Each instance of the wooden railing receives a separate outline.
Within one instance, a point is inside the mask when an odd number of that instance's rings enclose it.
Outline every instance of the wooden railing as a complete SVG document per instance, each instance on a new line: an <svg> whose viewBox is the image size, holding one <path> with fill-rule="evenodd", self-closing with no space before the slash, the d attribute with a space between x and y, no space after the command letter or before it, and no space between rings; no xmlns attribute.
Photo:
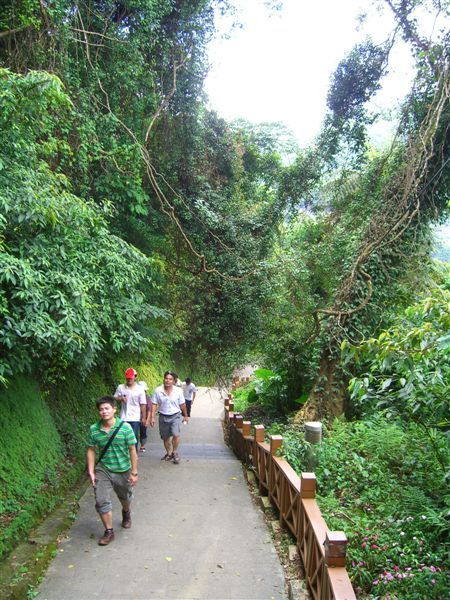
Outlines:
<svg viewBox="0 0 450 600"><path fill-rule="evenodd" d="M343 531L329 531L315 500L316 478L314 473L302 473L300 478L287 462L275 455L282 444L282 437L277 435L270 436L270 444L265 443L264 425L256 425L251 435L251 421L244 421L242 416L235 413L232 397L225 399L225 426L229 443L236 455L243 463L252 468L257 479L260 495L267 495L278 512L280 525L290 531L296 540L297 546L305 571L308 585L314 600L348 600L356 598L355 594L345 567L347 539Z"/></svg>

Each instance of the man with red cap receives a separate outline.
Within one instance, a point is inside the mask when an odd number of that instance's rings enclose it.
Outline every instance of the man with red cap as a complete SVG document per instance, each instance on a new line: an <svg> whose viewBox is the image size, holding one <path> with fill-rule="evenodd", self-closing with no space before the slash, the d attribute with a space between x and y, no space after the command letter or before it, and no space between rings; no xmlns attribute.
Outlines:
<svg viewBox="0 0 450 600"><path fill-rule="evenodd" d="M118 400L120 407L120 418L124 421L130 424L137 439L139 434L139 424L146 425L146 415L147 405L145 391L136 381L137 374L136 370L132 368L128 368L125 372L126 383L118 385L114 397Z"/></svg>

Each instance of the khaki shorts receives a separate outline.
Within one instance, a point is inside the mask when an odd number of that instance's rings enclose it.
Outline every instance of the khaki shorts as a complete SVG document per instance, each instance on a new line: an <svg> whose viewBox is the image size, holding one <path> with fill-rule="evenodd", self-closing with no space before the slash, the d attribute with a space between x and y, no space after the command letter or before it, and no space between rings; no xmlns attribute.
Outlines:
<svg viewBox="0 0 450 600"><path fill-rule="evenodd" d="M169 415L159 414L159 430L161 439L165 440L172 436L179 436L181 432L181 411L173 415Z"/></svg>
<svg viewBox="0 0 450 600"><path fill-rule="evenodd" d="M113 490L122 504L130 502L133 496L133 489L129 481L129 477L130 471L118 473L114 473L101 466L97 466L95 470L96 481L96 485L94 489L95 493L95 507L98 513L102 514L110 512L112 509L111 495Z"/></svg>

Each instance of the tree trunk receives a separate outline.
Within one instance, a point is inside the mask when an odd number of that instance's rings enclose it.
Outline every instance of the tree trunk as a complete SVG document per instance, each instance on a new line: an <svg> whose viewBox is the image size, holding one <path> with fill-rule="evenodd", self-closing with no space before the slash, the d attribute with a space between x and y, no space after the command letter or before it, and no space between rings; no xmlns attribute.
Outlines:
<svg viewBox="0 0 450 600"><path fill-rule="evenodd" d="M307 421L320 421L338 416L344 413L347 390L347 383L340 367L339 357L331 357L328 348L321 357L319 373L316 379L315 383L305 404L297 413L293 422L300 423Z"/></svg>

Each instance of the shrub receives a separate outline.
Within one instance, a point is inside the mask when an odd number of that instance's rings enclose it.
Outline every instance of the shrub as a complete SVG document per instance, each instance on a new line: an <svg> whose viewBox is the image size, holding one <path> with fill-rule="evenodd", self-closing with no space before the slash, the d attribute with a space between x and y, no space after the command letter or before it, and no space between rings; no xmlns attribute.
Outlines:
<svg viewBox="0 0 450 600"><path fill-rule="evenodd" d="M446 518L449 495L445 479L432 451L424 438L423 430L415 424L404 425L378 416L371 421L351 423L337 420L317 451L319 463L316 472L319 484L318 502L328 526L333 529L346 530L349 539L348 568L355 587L375 598L387 595L399 598L443 598L448 584L445 568L445 544L449 528ZM442 452L447 443L444 438L437 441Z"/></svg>

